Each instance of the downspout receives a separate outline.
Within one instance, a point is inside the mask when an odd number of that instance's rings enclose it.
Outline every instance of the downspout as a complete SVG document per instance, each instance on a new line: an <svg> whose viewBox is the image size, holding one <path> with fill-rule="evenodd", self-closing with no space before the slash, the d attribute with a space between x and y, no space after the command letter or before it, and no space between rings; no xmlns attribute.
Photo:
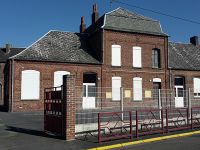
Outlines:
<svg viewBox="0 0 200 150"><path fill-rule="evenodd" d="M13 97L14 91L14 59L12 59L12 67L11 76L12 74L11 79L11 110L9 111L13 112L13 101L14 95Z"/></svg>

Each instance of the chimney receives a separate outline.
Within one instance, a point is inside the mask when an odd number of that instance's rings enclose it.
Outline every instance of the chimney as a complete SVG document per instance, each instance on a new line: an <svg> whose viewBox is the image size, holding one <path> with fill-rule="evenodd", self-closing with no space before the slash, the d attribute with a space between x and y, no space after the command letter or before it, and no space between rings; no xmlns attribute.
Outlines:
<svg viewBox="0 0 200 150"><path fill-rule="evenodd" d="M190 43L194 45L195 46L199 45L198 36L194 36L190 38Z"/></svg>
<svg viewBox="0 0 200 150"><path fill-rule="evenodd" d="M6 47L5 52L8 53L10 52L11 44L6 44L5 47Z"/></svg>
<svg viewBox="0 0 200 150"><path fill-rule="evenodd" d="M80 33L83 33L86 29L86 25L84 21L84 17L82 15L81 20L80 29Z"/></svg>
<svg viewBox="0 0 200 150"><path fill-rule="evenodd" d="M97 4L94 4L93 7L92 20L92 24L94 24L98 19L99 18L99 14L97 8Z"/></svg>

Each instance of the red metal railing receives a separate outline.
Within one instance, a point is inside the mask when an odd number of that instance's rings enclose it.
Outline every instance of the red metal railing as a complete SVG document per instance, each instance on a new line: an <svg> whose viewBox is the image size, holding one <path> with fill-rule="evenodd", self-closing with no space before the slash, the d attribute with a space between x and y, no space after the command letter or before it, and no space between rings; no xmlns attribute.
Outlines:
<svg viewBox="0 0 200 150"><path fill-rule="evenodd" d="M129 137L132 139L133 134L132 133L132 112L130 111L126 111L122 112L102 112L98 113L98 142L101 143L102 141L106 141L114 139L124 138L125 137ZM103 135L102 133L103 130Z"/></svg>
<svg viewBox="0 0 200 150"><path fill-rule="evenodd" d="M164 133L164 129L163 116L163 110L161 109L146 109L144 110L138 110L137 109L135 118L136 120L136 137L140 137L138 136L142 135L157 133Z"/></svg>
<svg viewBox="0 0 200 150"><path fill-rule="evenodd" d="M200 127L200 107L192 107L191 110L191 129L198 127Z"/></svg>
<svg viewBox="0 0 200 150"><path fill-rule="evenodd" d="M168 108L170 109L165 109L165 113L166 125L166 132L171 131L186 129L189 129L190 128L189 121L189 109L187 108Z"/></svg>

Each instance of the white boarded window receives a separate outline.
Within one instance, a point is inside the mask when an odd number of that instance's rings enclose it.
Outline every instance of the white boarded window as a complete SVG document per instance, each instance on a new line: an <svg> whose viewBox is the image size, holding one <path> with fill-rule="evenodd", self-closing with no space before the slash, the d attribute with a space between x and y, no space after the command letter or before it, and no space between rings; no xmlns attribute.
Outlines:
<svg viewBox="0 0 200 150"><path fill-rule="evenodd" d="M111 51L112 55L111 53L112 57L111 55L112 59L112 66L121 66L121 46L119 45L112 45L112 53Z"/></svg>
<svg viewBox="0 0 200 150"><path fill-rule="evenodd" d="M39 99L40 95L40 72L35 70L24 70L23 72L22 70L21 81L21 99L26 100L30 100Z"/></svg>
<svg viewBox="0 0 200 150"><path fill-rule="evenodd" d="M133 100L136 101L142 101L142 78L138 77L134 77L136 78L133 78Z"/></svg>
<svg viewBox="0 0 200 150"><path fill-rule="evenodd" d="M62 85L63 85L63 75L69 75L70 73L71 72L63 71L57 71L55 72L54 73L54 87L58 87Z"/></svg>
<svg viewBox="0 0 200 150"><path fill-rule="evenodd" d="M121 77L112 77L112 100L119 101L120 100L120 96L122 95L120 95L121 85Z"/></svg>
<svg viewBox="0 0 200 150"><path fill-rule="evenodd" d="M200 78L193 78L194 92L194 96L196 97L200 97Z"/></svg>
<svg viewBox="0 0 200 150"><path fill-rule="evenodd" d="M133 67L136 67L141 68L142 66L141 52L141 47L133 47Z"/></svg>

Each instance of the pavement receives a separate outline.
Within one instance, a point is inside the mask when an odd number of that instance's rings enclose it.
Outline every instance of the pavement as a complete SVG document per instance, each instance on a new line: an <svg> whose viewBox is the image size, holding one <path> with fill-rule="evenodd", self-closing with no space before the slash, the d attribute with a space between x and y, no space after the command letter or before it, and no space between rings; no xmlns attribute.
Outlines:
<svg viewBox="0 0 200 150"><path fill-rule="evenodd" d="M200 149L200 131L187 131L187 133L177 132L170 135L158 135L148 136L142 137L136 140L136 139L131 140L127 139L116 140L108 142L103 142L102 144L98 144L96 138L89 138L87 141L82 138L78 138L73 141L67 141L48 135L43 132L43 112L21 113L14 113L0 112L0 150L50 150L77 150L90 149L94 150L111 149L115 148L118 149L138 149L145 150L151 148L155 150L159 149L168 149L173 150L173 148L177 150L185 148L187 149L194 150ZM162 138L167 136L171 138ZM183 136L180 135L183 134Z"/></svg>

